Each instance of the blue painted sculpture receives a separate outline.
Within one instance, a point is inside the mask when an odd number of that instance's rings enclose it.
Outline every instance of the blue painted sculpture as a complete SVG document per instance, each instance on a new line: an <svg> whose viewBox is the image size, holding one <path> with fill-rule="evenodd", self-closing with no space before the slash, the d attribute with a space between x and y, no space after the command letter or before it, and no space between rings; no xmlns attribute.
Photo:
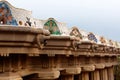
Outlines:
<svg viewBox="0 0 120 80"><path fill-rule="evenodd" d="M97 39L94 34L90 32L88 35L88 39L92 41L97 42Z"/></svg>
<svg viewBox="0 0 120 80"><path fill-rule="evenodd" d="M0 22L1 24L12 25L18 25L16 19L12 16L11 11L7 4L3 2L0 2Z"/></svg>

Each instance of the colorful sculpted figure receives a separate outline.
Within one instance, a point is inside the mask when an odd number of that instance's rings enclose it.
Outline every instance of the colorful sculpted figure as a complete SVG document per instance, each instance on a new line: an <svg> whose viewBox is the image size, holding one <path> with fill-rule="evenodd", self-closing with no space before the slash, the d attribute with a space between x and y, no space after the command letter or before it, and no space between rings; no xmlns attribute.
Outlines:
<svg viewBox="0 0 120 80"><path fill-rule="evenodd" d="M18 25L17 22L13 17L11 13L11 11L7 4L3 2L0 2L0 23L8 25Z"/></svg>
<svg viewBox="0 0 120 80"><path fill-rule="evenodd" d="M7 19L5 14L6 12L5 8L4 7L0 7L0 22L1 20L3 24L5 24Z"/></svg>
<svg viewBox="0 0 120 80"><path fill-rule="evenodd" d="M44 25L44 29L45 29L49 30L51 34L61 35L59 34L61 34L59 29L58 28L57 24L56 23L53 19L54 18L50 18Z"/></svg>
<svg viewBox="0 0 120 80"><path fill-rule="evenodd" d="M26 22L30 27L32 23L31 24L30 18L26 17L27 21Z"/></svg>
<svg viewBox="0 0 120 80"><path fill-rule="evenodd" d="M72 31L70 33L71 36L75 36L76 37L80 40L82 39L82 35L76 27L73 27Z"/></svg>
<svg viewBox="0 0 120 80"><path fill-rule="evenodd" d="M106 43L106 39L105 41L104 37L100 37L101 44L102 43Z"/></svg>
<svg viewBox="0 0 120 80"><path fill-rule="evenodd" d="M91 31L88 35L88 39L92 41L97 42L97 38L95 36Z"/></svg>

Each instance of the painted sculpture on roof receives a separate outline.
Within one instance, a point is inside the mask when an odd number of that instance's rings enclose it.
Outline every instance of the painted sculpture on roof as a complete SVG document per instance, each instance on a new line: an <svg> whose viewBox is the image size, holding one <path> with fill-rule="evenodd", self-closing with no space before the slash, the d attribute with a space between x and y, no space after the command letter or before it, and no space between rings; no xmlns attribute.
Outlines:
<svg viewBox="0 0 120 80"><path fill-rule="evenodd" d="M25 26L29 27L32 26L36 26L36 21L40 21L39 20L35 20L32 16L32 12L24 9L16 8L13 6L8 2L4 0L1 0L0 3L0 24L3 25L10 25Z"/></svg>
<svg viewBox="0 0 120 80"><path fill-rule="evenodd" d="M103 45L104 43L105 45L106 41L104 37L100 37L100 41Z"/></svg>
<svg viewBox="0 0 120 80"><path fill-rule="evenodd" d="M50 31L51 35L52 34L60 35L61 34L57 24L53 18L49 18L46 23L45 23L43 28Z"/></svg>
<svg viewBox="0 0 120 80"><path fill-rule="evenodd" d="M109 44L112 46L113 45L113 41L111 40L109 40Z"/></svg>
<svg viewBox="0 0 120 80"><path fill-rule="evenodd" d="M77 27L73 27L70 33L70 36L74 36L78 38L80 41L82 39L82 35L79 31Z"/></svg>
<svg viewBox="0 0 120 80"><path fill-rule="evenodd" d="M81 32L77 27L73 27L71 31L69 33L69 30L66 25L66 24L61 22L57 22L54 18L49 18L48 20L44 20L36 19L32 17L32 12L27 10L22 9L13 7L11 4L8 4L10 3L4 0L1 0L0 3L0 24L3 25L1 24L6 25L14 25L23 26L36 27L37 25L37 28L43 28L49 30L51 34L58 35L62 35L62 34L66 35L75 36L80 40L83 39L81 40L86 40L93 41L97 43L98 41L96 37L93 33L90 32L90 33L85 32L87 31L83 31ZM107 43L111 45L112 47L113 43L112 40L106 41L108 40L104 39L104 37L102 37L99 39L102 44L107 44Z"/></svg>
<svg viewBox="0 0 120 80"><path fill-rule="evenodd" d="M31 23L30 18L26 17L27 20L26 23L27 24L30 26L31 26L32 22ZM34 21L34 23L35 23L35 22Z"/></svg>
<svg viewBox="0 0 120 80"><path fill-rule="evenodd" d="M88 39L91 41L93 41L97 43L97 39L93 33L91 31L88 35Z"/></svg>
<svg viewBox="0 0 120 80"><path fill-rule="evenodd" d="M7 4L3 2L0 2L0 24L13 25L18 25L16 20L15 19L12 15L11 11Z"/></svg>

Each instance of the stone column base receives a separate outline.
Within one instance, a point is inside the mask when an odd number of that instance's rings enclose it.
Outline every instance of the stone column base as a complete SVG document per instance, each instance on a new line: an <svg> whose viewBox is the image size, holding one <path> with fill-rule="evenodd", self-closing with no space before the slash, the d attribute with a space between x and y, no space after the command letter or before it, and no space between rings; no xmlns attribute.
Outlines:
<svg viewBox="0 0 120 80"><path fill-rule="evenodd" d="M20 75L16 73L8 72L9 73L4 73L0 74L0 80L23 80Z"/></svg>

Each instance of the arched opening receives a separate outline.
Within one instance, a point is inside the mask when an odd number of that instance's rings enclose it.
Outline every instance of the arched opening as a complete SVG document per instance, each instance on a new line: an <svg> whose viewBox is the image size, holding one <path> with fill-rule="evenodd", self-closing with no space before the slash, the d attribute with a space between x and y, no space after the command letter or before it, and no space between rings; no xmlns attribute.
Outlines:
<svg viewBox="0 0 120 80"><path fill-rule="evenodd" d="M4 2L0 2L0 24L13 25L17 25L17 21L15 19L12 15L11 11L8 5Z"/></svg>
<svg viewBox="0 0 120 80"><path fill-rule="evenodd" d="M49 30L51 34L61 35L59 34L61 34L59 29L56 23L53 19L54 18L50 18L44 25L44 29L45 29Z"/></svg>

